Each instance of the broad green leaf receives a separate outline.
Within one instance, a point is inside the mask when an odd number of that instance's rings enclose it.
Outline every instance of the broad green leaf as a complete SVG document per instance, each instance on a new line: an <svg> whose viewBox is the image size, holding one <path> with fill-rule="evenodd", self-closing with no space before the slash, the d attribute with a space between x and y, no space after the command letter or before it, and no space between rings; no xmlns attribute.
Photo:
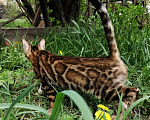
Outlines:
<svg viewBox="0 0 150 120"><path fill-rule="evenodd" d="M48 111L38 106L34 105L26 104L17 103L12 107L19 108L23 108L33 110L37 110L35 111L41 112L49 116L48 112L46 112ZM3 109L10 108L11 104L12 103L3 103L1 104L0 105L0 109Z"/></svg>
<svg viewBox="0 0 150 120"><path fill-rule="evenodd" d="M50 115L50 120L57 120L60 110L62 103L62 101L65 95L63 93L59 92L56 97L54 105L51 116Z"/></svg>
<svg viewBox="0 0 150 120"><path fill-rule="evenodd" d="M83 114L83 116L84 120L94 120L93 116L88 106L83 98L76 92L72 90L66 90L61 92L63 93L72 99L78 107L79 109Z"/></svg>
<svg viewBox="0 0 150 120"><path fill-rule="evenodd" d="M72 90L64 90L66 91L59 92L56 97L56 98L52 112L52 114L50 118L50 120L57 120L60 110L62 103L62 101L64 97L64 95L66 95L72 99L78 107L79 109L83 114L83 116L84 120L94 120L94 119L88 106L83 98L76 92Z"/></svg>

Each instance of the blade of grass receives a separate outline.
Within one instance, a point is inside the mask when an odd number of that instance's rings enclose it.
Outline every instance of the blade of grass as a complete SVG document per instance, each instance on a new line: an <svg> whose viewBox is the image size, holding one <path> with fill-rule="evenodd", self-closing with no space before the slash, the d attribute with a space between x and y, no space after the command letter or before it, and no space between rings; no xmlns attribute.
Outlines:
<svg viewBox="0 0 150 120"><path fill-rule="evenodd" d="M30 92L35 85L36 84L33 84L27 88L26 89L23 93L22 91L22 94L17 97L16 100L13 101L10 106L7 112L4 120L8 120L9 118L9 114L10 116L11 111L17 102L23 98L28 92Z"/></svg>
<svg viewBox="0 0 150 120"><path fill-rule="evenodd" d="M80 33L80 28L77 22L73 20L72 21L74 25L75 25L77 29L76 30L74 26L72 29L73 29L77 32L71 32L74 33Z"/></svg>
<svg viewBox="0 0 150 120"><path fill-rule="evenodd" d="M122 97L122 93L121 96L116 88L116 90L119 98L119 104L117 114L116 120L119 120L120 117L121 107L123 108L122 110L125 115L124 105L123 107Z"/></svg>
<svg viewBox="0 0 150 120"><path fill-rule="evenodd" d="M3 110L0 109L0 117L1 115L0 119L1 120L1 119L4 120ZM1 96L0 98L0 105L1 103Z"/></svg>
<svg viewBox="0 0 150 120"><path fill-rule="evenodd" d="M10 93L3 91L0 90L0 93L7 94L5 95L10 95Z"/></svg>
<svg viewBox="0 0 150 120"><path fill-rule="evenodd" d="M121 107L122 106L122 93L120 97L119 92L118 95L119 95L119 99L121 99L119 100L119 106L118 106L118 110L117 110L117 117L116 117L116 120L119 120L119 117L120 117ZM118 91L117 91L118 92Z"/></svg>
<svg viewBox="0 0 150 120"><path fill-rule="evenodd" d="M63 93L59 92L56 97L54 105L51 116L50 115L50 120L57 120L60 110L62 103L62 101L65 95Z"/></svg>
<svg viewBox="0 0 150 120"><path fill-rule="evenodd" d="M48 112L44 109L38 106L34 105L26 104L17 103L12 107L17 108L22 108L34 110L41 112L49 116ZM1 103L0 105L0 109L3 109L10 108L10 107L12 103Z"/></svg>

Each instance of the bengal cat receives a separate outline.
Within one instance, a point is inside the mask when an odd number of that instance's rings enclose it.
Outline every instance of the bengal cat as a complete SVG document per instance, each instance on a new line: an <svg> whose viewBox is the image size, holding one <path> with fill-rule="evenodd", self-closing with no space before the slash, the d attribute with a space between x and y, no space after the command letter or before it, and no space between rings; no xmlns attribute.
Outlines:
<svg viewBox="0 0 150 120"><path fill-rule="evenodd" d="M43 38L38 45L39 46L30 46L25 39L22 39L24 52L26 57L27 57L32 64L35 73L38 78L40 79L41 83L41 89L46 91L48 97L51 102L51 106L53 106L53 102L55 98L54 94L54 90L51 86L60 86L65 89L69 89L79 91L86 92L95 95L97 98L110 101L119 99L116 90L120 93L123 93L123 104L125 109L128 110L127 109L132 103L136 101L138 90L138 88L134 87L126 87L124 83L125 83L127 76L127 69L124 63L121 59L119 53L115 39L113 27L108 13L107 12L106 8L103 6L101 2L98 2L95 6L99 15L100 15L105 32L106 38L108 43L109 51L110 51L109 56L105 57L92 57L94 58L86 57L68 57L55 55L45 49L45 41Z"/></svg>

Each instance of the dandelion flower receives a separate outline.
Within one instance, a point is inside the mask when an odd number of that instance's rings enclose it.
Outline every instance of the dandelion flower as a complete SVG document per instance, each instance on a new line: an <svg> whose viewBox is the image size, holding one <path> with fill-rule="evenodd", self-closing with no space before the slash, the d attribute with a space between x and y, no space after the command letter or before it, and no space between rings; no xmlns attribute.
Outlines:
<svg viewBox="0 0 150 120"><path fill-rule="evenodd" d="M109 111L108 107L105 106L101 104L97 105L97 107L107 111Z"/></svg>
<svg viewBox="0 0 150 120"><path fill-rule="evenodd" d="M107 120L112 120L109 114L103 111L99 110L95 113L95 118L99 120L104 120L104 115L106 119Z"/></svg>
<svg viewBox="0 0 150 120"><path fill-rule="evenodd" d="M62 51L59 51L60 55L62 55Z"/></svg>

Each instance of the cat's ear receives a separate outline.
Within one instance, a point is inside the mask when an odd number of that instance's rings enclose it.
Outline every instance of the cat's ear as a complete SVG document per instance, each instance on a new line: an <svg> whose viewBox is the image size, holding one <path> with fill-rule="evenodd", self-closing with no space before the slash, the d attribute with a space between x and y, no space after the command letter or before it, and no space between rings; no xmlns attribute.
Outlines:
<svg viewBox="0 0 150 120"><path fill-rule="evenodd" d="M22 40L24 53L28 53L30 48L30 46L27 41L23 38Z"/></svg>
<svg viewBox="0 0 150 120"><path fill-rule="evenodd" d="M38 49L41 50L45 50L45 40L43 38L38 45Z"/></svg>

